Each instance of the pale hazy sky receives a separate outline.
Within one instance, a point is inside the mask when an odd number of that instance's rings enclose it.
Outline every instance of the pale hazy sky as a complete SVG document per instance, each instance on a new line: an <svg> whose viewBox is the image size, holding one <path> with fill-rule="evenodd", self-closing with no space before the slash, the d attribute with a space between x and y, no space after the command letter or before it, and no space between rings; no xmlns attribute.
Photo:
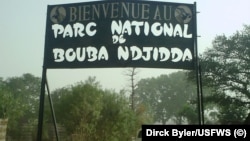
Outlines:
<svg viewBox="0 0 250 141"><path fill-rule="evenodd" d="M0 11L1 20L0 25L0 77L5 78L15 76L20 76L25 73L30 73L41 78L42 70L45 35L45 29L47 5L83 2L87 1L71 0L42 0L38 1L32 0L1 0ZM230 36L238 30L241 30L244 23L250 25L250 0L173 0L159 0L157 1L189 3L192 4L196 2L199 13L197 19L197 24L198 34L201 36L198 40L198 50L201 54L206 48L211 47L211 43L215 36L224 34ZM51 89L58 88L84 80L89 76L97 76L97 80L101 82L101 85L105 88L114 88L119 89L125 87L128 83L127 79L124 75L125 68L116 69L112 68L113 69L64 69L48 70L48 79ZM163 73L169 73L177 70L165 69L139 69L139 79L148 77L157 76Z"/></svg>

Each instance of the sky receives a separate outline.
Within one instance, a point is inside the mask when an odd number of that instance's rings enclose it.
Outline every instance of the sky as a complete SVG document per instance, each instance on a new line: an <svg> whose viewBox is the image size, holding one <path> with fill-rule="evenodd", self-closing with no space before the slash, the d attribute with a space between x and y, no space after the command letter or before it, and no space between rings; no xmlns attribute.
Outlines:
<svg viewBox="0 0 250 141"><path fill-rule="evenodd" d="M1 19L0 26L0 76L5 79L9 77L20 76L26 73L30 73L38 77L42 77L43 58L45 37L46 19L47 5L86 2L83 0L82 1L76 0L43 0L39 1L29 0L22 1L16 0L1 0L0 11L0 15ZM198 41L198 52L203 53L208 48L212 47L212 40L216 37L214 36L225 34L226 36L230 36L238 30L242 30L244 24L250 25L250 0L195 0L159 0L157 1L187 3L192 4L196 2L198 14L197 17L197 31L199 36ZM74 84L80 81L84 81L90 76L96 76L96 80L105 88L119 90L129 85L128 77L123 74L129 69L127 68L107 68L103 69L49 69L47 75L49 85L51 90ZM162 74L168 74L179 70L169 69L154 69L138 68L138 74L137 78L138 80L143 78L156 77Z"/></svg>

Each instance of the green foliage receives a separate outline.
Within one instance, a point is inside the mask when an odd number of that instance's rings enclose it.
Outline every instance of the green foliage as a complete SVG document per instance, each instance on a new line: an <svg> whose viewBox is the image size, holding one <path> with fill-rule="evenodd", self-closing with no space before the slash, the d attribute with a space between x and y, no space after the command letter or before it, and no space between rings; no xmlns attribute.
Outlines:
<svg viewBox="0 0 250 141"><path fill-rule="evenodd" d="M59 124L63 124L66 129L69 136L74 136L75 139L89 141L97 140L100 141L125 141L130 140L140 126L139 124L139 119L134 112L130 109L128 99L122 95L120 95L112 91L108 90L102 90L99 84L94 80L96 79L91 77L84 82L79 83L70 87L56 90L52 95L55 102L55 109L57 117L59 117L57 120Z"/></svg>
<svg viewBox="0 0 250 141"><path fill-rule="evenodd" d="M219 111L219 121L224 124L238 123L243 121L250 106L250 26L245 25L243 31L238 31L230 37L226 37L225 35L221 35L216 37L213 42L213 48L209 49L202 55L201 60L202 69L203 75L203 83L204 85L212 88L213 90L210 96L206 98L206 100L215 104Z"/></svg>
<svg viewBox="0 0 250 141"><path fill-rule="evenodd" d="M193 105L186 103L181 109L178 113L179 116L176 116L182 119L183 118L185 118L186 119L188 124L195 124L199 123L196 121L198 121L197 116L198 118L197 110L198 112L196 105Z"/></svg>
<svg viewBox="0 0 250 141"><path fill-rule="evenodd" d="M160 122L165 125L167 121L171 118L179 116L179 115L178 111L182 109L183 106L196 97L195 85L187 81L187 77L185 72L177 72L169 75L162 75L156 78L150 78L139 81L137 91L136 89L136 94L138 94L140 99L141 103L147 106L147 107L151 112L154 116L154 121L156 122Z"/></svg>
<svg viewBox="0 0 250 141"><path fill-rule="evenodd" d="M14 98L12 94L8 91L5 81L1 78L0 79L0 118L9 118L10 114L11 116L13 111L14 112L12 109L14 108L15 104Z"/></svg>
<svg viewBox="0 0 250 141"><path fill-rule="evenodd" d="M35 124L37 117L39 100L40 88L40 78L39 78L27 73L19 77L12 77L5 79L7 80L0 79L0 117L3 118L8 118L8 135L10 135L14 138L19 138L21 133L20 127L25 124Z"/></svg>

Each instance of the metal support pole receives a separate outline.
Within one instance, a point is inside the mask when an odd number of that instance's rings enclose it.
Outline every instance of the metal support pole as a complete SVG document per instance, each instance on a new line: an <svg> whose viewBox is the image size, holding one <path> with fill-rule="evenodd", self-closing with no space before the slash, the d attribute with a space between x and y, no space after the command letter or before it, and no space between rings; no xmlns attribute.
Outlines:
<svg viewBox="0 0 250 141"><path fill-rule="evenodd" d="M197 15L196 6L196 2L194 2L193 16L194 20L194 44L195 60L195 66L196 74L197 90L197 105L198 115L198 119L200 126L203 122L202 121L202 117L201 100L201 93L200 89L201 90L200 80L199 61L198 52L197 37L198 39L197 30Z"/></svg>
<svg viewBox="0 0 250 141"><path fill-rule="evenodd" d="M42 141L42 135L43 125L44 109L44 105L45 93L46 77L46 68L43 68L42 75L41 85L40 98L39 110L38 125L37 137L37 141Z"/></svg>
<svg viewBox="0 0 250 141"><path fill-rule="evenodd" d="M54 127L55 132L57 141L59 141L58 131L56 119L53 105L52 99L50 93L49 86L48 85L47 76L46 78L46 85L48 96L49 101L50 105L50 109L51 109L52 116Z"/></svg>

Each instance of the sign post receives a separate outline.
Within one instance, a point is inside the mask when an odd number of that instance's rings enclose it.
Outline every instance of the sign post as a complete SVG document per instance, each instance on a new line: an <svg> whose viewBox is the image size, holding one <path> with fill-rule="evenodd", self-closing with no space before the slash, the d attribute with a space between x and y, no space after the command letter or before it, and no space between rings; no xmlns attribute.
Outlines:
<svg viewBox="0 0 250 141"><path fill-rule="evenodd" d="M37 141L42 141L42 133L43 125L44 109L45 93L46 77L46 72L47 72L46 68L43 68L42 75L41 87L40 98L39 112L38 123Z"/></svg>
<svg viewBox="0 0 250 141"><path fill-rule="evenodd" d="M196 11L195 4L176 3L166 2L141 1L125 0L115 1L101 1L77 3L54 5L48 5L47 10L46 35L45 43L43 76L41 89L38 138L41 139L45 87L46 81L46 69L52 69L75 68L103 68L126 67L159 68L181 69L192 70L196 70L198 61L196 41Z"/></svg>
<svg viewBox="0 0 250 141"><path fill-rule="evenodd" d="M196 27L195 27L193 32L194 34L194 49L195 55L194 53L195 57L194 56L195 60L195 69L196 75L197 91L197 102L198 118L199 124L202 125L204 124L204 119L203 102L203 95L202 86L201 71L201 67L199 62L198 49L197 37L198 38L197 32L197 16L196 3L195 1L193 11L194 15L193 20L194 24Z"/></svg>

